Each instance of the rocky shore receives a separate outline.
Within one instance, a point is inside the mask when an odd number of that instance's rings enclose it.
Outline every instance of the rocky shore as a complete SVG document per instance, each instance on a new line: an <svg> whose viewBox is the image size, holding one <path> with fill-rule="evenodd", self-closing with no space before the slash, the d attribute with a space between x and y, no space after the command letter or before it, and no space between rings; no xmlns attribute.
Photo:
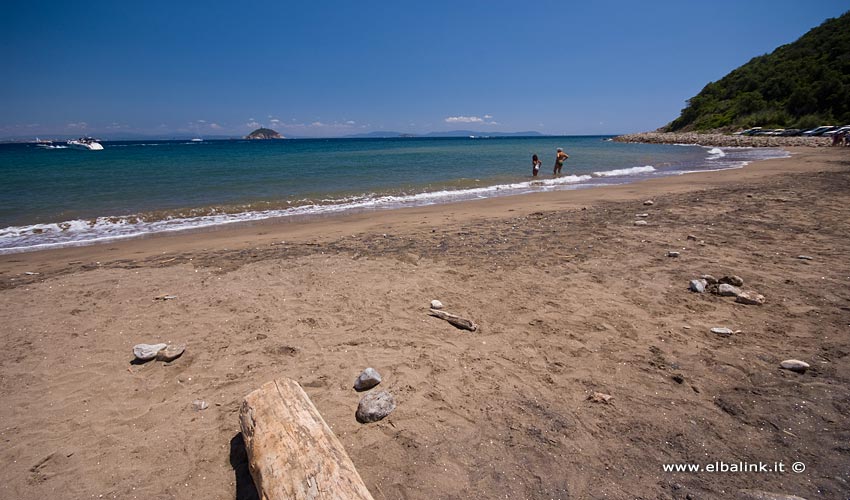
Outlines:
<svg viewBox="0 0 850 500"><path fill-rule="evenodd" d="M693 132L679 133L644 132L646 133L628 134L616 137L613 140L619 142L664 144L695 144L703 146L732 147L793 147L797 146L810 147L826 147L832 145L832 139L828 137L774 136L755 136L729 135L717 133L697 133Z"/></svg>

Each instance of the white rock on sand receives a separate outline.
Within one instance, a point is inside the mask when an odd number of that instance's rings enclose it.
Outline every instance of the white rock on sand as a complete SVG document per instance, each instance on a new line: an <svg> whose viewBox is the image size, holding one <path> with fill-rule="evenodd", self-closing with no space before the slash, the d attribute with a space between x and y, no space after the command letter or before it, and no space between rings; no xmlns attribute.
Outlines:
<svg viewBox="0 0 850 500"><path fill-rule="evenodd" d="M369 367L364 370L356 379L354 385L354 389L357 391L364 391L376 386L382 381L381 375L373 368Z"/></svg>
<svg viewBox="0 0 850 500"><path fill-rule="evenodd" d="M160 343L158 344L138 344L134 346L133 351L134 355L138 360L145 361L153 359L156 357L158 352L168 347L168 345L164 343Z"/></svg>
<svg viewBox="0 0 850 500"><path fill-rule="evenodd" d="M375 393L369 393L361 399L356 412L356 418L359 423L368 423L377 421L382 419L389 415L396 407L393 396L387 390Z"/></svg>
<svg viewBox="0 0 850 500"><path fill-rule="evenodd" d="M781 368L799 373L803 373L809 369L810 365L803 361L795 359L789 359L781 362L780 364Z"/></svg>

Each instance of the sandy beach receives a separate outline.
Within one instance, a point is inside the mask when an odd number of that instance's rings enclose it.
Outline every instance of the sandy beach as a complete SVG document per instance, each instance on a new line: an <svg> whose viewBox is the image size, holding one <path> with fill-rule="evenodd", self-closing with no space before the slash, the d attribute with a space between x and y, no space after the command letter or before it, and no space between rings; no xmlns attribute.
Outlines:
<svg viewBox="0 0 850 500"><path fill-rule="evenodd" d="M267 381L284 376L298 381L341 441L375 499L556 498L740 498L751 490L827 499L850 499L850 152L842 148L789 148L792 158L758 162L741 169L676 176L625 185L480 200L457 204L248 225L220 230L144 238L94 246L0 256L0 318L5 358L0 365L1 498L255 499L237 419L241 398ZM361 395L351 385L365 367L375 367L399 406L388 418L362 425L353 417ZM742 277L745 289L764 295L764 305L743 305L731 297L688 291L689 281L704 275ZM786 472L666 472L665 464L782 463ZM172 362L131 363L135 343L186 343L186 354ZM432 298L480 325L478 332L461 331L427 313ZM779 368L784 359L804 360L811 367L803 374ZM587 399L597 392L613 396L607 403ZM709 330L721 326L736 332L725 337ZM796 461L806 466L800 474L789 470ZM196 399L209 404L203 411L192 408Z"/></svg>

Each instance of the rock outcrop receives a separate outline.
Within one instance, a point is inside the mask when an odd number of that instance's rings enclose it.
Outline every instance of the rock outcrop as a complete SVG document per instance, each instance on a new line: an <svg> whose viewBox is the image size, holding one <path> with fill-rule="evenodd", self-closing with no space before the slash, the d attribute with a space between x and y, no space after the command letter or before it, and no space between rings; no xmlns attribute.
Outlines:
<svg viewBox="0 0 850 500"><path fill-rule="evenodd" d="M255 130L246 136L245 135L245 139L254 140L277 139L282 139L286 138L276 131L266 128L260 128Z"/></svg>

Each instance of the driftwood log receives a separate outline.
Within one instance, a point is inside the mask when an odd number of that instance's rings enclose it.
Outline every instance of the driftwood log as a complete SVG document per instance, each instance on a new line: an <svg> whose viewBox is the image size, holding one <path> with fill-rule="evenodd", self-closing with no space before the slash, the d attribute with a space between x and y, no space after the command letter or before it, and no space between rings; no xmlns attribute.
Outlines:
<svg viewBox="0 0 850 500"><path fill-rule="evenodd" d="M473 331L477 331L478 325L471 320L440 310L435 309L431 309L429 313L430 315L444 320L459 328Z"/></svg>
<svg viewBox="0 0 850 500"><path fill-rule="evenodd" d="M325 422L297 381L283 378L269 382L246 396L242 404L239 417L251 473L261 500L296 499L336 499L369 500L373 499L340 442Z"/></svg>

